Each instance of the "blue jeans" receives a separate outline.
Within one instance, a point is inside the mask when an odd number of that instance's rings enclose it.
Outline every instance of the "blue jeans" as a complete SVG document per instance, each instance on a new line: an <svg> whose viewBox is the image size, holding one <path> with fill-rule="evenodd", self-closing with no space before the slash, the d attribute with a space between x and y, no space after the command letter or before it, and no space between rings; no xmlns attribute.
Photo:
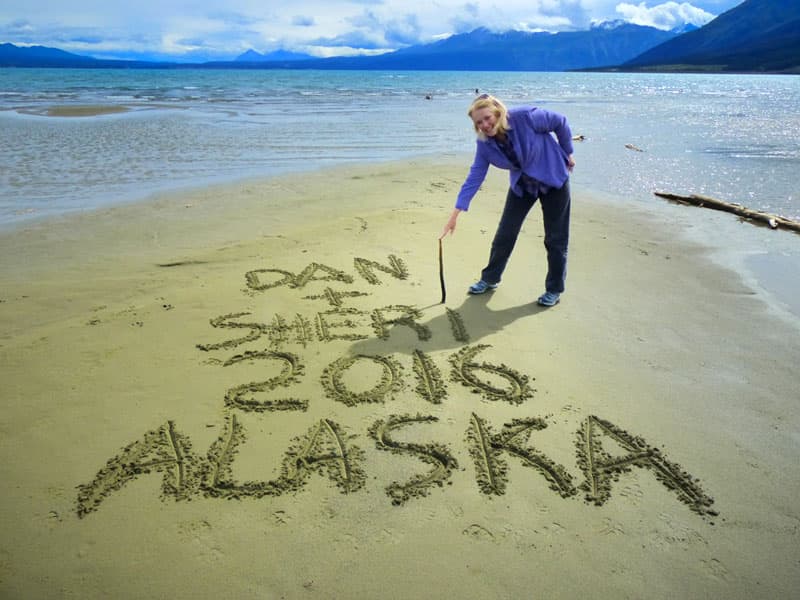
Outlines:
<svg viewBox="0 0 800 600"><path fill-rule="evenodd" d="M488 283L494 284L499 283L515 245L524 220L538 198L542 208L545 236L544 243L547 253L548 272L545 281L545 291L561 294L565 288L571 198L568 180L560 189L553 188L539 198L526 194L520 197L509 188L505 205L491 248L489 262L482 272L481 278Z"/></svg>

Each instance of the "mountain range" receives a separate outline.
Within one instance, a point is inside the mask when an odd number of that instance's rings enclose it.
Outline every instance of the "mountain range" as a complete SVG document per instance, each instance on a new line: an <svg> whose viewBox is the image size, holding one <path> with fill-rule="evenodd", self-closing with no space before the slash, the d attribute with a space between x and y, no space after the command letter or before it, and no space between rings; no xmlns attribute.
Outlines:
<svg viewBox="0 0 800 600"><path fill-rule="evenodd" d="M325 59L286 60L282 61L272 56L265 56L263 60L294 68L336 69L437 70L559 71L615 65L620 64L663 42L675 37L678 33L618 22L600 24L585 31L551 33L511 31L497 33L481 28L462 34L455 35L431 44L413 46L382 55L366 57L336 57ZM252 54L247 53L236 60L252 60Z"/></svg>
<svg viewBox="0 0 800 600"><path fill-rule="evenodd" d="M704 70L719 71L800 73L800 0L745 0L742 4L720 15L702 28L682 35L657 46L624 63L622 69L649 70Z"/></svg>
<svg viewBox="0 0 800 600"><path fill-rule="evenodd" d="M178 63L101 59L69 53L59 49L39 46L19 47L8 43L0 44L0 67L155 68L314 69L559 71L578 70L753 72L800 73L800 3L796 0L745 0L742 4L724 13L701 28L687 31L667 31L620 22L605 22L588 30L555 33L510 31L497 33L481 28L428 44L413 46L376 56L317 58L281 50L265 54L250 50L231 61L196 63Z"/></svg>
<svg viewBox="0 0 800 600"><path fill-rule="evenodd" d="M468 33L455 35L434 43L409 47L381 55L322 58L282 51L262 55L251 49L233 60L198 63L160 63L141 61L98 59L40 46L18 47L11 44L0 44L0 66L35 67L134 68L224 68L253 69L276 68L309 69L453 70L558 71L618 65L679 34L654 28L615 22L597 26L585 31L552 33L511 31L496 33L480 28Z"/></svg>

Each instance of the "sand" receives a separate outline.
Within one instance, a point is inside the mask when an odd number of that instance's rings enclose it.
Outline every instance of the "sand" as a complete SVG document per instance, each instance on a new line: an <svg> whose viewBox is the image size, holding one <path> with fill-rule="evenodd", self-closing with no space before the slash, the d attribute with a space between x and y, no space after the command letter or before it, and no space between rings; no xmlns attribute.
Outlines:
<svg viewBox="0 0 800 600"><path fill-rule="evenodd" d="M682 234L683 207L641 207L575 190L568 290L554 309L535 306L545 273L539 210L529 218L500 288L480 297L465 295L485 260L505 191L505 174L495 171L443 249L448 302L439 304L438 238L468 163L420 160L336 170L214 187L36 224L0 236L0 414L3 492L0 537L0 597L14 598L790 598L800 584L800 386L798 380L800 318L776 307L751 280L717 260L714 249Z"/></svg>

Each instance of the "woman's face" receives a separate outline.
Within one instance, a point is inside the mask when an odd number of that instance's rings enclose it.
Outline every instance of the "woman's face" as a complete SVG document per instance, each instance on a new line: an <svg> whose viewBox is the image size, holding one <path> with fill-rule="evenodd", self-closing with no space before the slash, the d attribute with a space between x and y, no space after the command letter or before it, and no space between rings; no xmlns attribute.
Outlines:
<svg viewBox="0 0 800 600"><path fill-rule="evenodd" d="M494 111L491 107L485 107L474 110L471 116L477 130L478 130L488 137L492 137L496 134L497 118Z"/></svg>

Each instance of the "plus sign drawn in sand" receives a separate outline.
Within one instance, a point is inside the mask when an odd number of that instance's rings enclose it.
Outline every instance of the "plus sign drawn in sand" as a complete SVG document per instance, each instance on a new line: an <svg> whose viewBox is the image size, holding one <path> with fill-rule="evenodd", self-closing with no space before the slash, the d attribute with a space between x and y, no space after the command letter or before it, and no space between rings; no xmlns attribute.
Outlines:
<svg viewBox="0 0 800 600"><path fill-rule="evenodd" d="M572 501L582 493L587 506L609 503L616 480L640 466L699 515L714 516L713 499L704 492L697 480L657 449L609 421L593 415L583 419L576 433L575 460L574 471L552 459L536 443L536 434L549 426L545 418L524 414L499 425L480 412L501 403L527 414L536 400L531 376L492 358L493 345L485 343L470 344L469 324L456 309L440 308L444 328L434 326L417 306L395 303L365 307L372 295L357 285L399 284L410 277L404 262L391 254L385 263L358 257L353 260L354 276L340 268L314 261L298 271L273 266L245 272L246 300L265 294L291 295L292 315L276 313L257 318L251 309L235 309L208 320L212 330L229 333L225 339L197 343L198 350L215 356L205 364L248 375L241 383L220 388L221 433L204 454L196 453L189 436L179 431L176 419L146 433L106 462L90 482L78 486L77 514L82 517L96 511L105 499L141 476L161 474L161 498L183 501L193 498L256 499L304 491L312 475L324 478L346 495L363 491L373 461L384 453L417 460L422 468L409 467L407 477L383 484L389 502L398 505L446 493L445 487L462 474L451 438L401 441L406 434L441 431L442 422L463 432L464 454L472 459L476 493L492 496L508 493L510 460L517 461L558 498ZM314 414L277 457L274 450L264 457L276 474L270 480L254 481L237 474L237 458L245 445L258 447L260 437L248 435L243 418L259 420L281 431L280 413L307 413L314 409ZM388 403L398 406L421 401L433 414L388 414L376 411L365 431L356 429L325 414L325 407L353 411L375 410ZM397 339L398 331L409 344L402 352L370 353L352 351L353 344L370 341L376 349ZM450 352L426 350L434 336L446 336ZM319 368L319 376L310 377L307 371ZM295 312L303 300L309 310ZM363 428L363 411L356 421ZM619 450L613 456L609 444Z"/></svg>

